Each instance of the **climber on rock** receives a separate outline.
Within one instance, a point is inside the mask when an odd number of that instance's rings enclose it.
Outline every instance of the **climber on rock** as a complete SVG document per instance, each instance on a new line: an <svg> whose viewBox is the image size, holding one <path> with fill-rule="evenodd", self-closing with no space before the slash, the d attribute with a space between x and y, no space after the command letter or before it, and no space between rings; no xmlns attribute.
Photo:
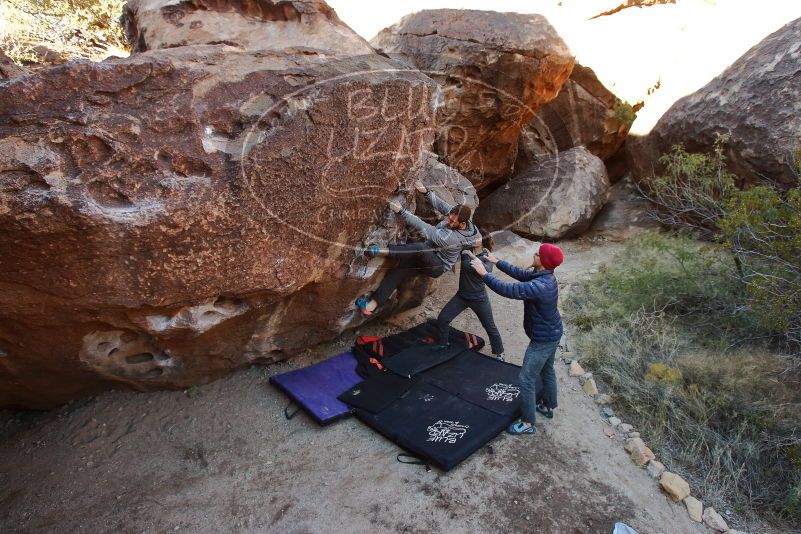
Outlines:
<svg viewBox="0 0 801 534"><path fill-rule="evenodd" d="M386 275L373 295L360 297L356 302L357 309L364 315L370 315L390 298L394 291L405 281L414 275L425 275L435 279L452 268L459 259L462 250L469 250L481 242L481 235L471 220L472 210L467 206L460 204L453 206L438 198L434 192L426 188L421 181L416 181L415 186L419 192L423 193L435 210L448 216L434 226L426 223L396 202L391 201L389 205L393 212L400 214L409 225L419 230L424 234L426 241L422 242L382 247L376 244L368 245L363 253L370 257L382 256L400 260L399 264Z"/></svg>

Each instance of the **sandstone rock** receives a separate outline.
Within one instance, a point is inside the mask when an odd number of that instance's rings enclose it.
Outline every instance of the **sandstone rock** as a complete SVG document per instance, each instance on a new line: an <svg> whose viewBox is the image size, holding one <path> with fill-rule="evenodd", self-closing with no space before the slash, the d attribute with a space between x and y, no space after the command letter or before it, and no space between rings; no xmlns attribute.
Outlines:
<svg viewBox="0 0 801 534"><path fill-rule="evenodd" d="M592 69L576 63L569 78L564 84L556 98L542 106L534 119L521 135L516 168L525 168L536 162L582 144L593 154L603 160L611 158L622 146L635 116L632 108L620 100L600 82Z"/></svg>
<svg viewBox="0 0 801 534"><path fill-rule="evenodd" d="M570 377L578 377L583 376L585 372L583 368L577 361L574 361L570 364L568 372Z"/></svg>
<svg viewBox="0 0 801 534"><path fill-rule="evenodd" d="M726 522L720 514L712 507L709 507L703 510L703 521L706 526L718 532L726 532L729 528Z"/></svg>
<svg viewBox="0 0 801 534"><path fill-rule="evenodd" d="M229 0L129 0L123 8L123 26L134 53L180 46L214 44L227 44L242 50L267 50L308 53L311 48L341 55L372 55L373 51L368 43L339 19L333 9L321 0L243 0L236 2Z"/></svg>
<svg viewBox="0 0 801 534"><path fill-rule="evenodd" d="M598 394L597 386L596 385L595 380L592 378L585 382L582 386L584 392L591 397L593 397Z"/></svg>
<svg viewBox="0 0 801 534"><path fill-rule="evenodd" d="M605 203L610 185L603 162L583 147L578 147L559 154L527 169L484 199L476 213L476 220L481 225L493 229L509 229L521 235L555 239L577 234L587 229L595 216Z"/></svg>
<svg viewBox="0 0 801 534"><path fill-rule="evenodd" d="M14 78L28 73L30 71L16 64L13 60L6 55L2 49L0 49L0 80Z"/></svg>
<svg viewBox="0 0 801 534"><path fill-rule="evenodd" d="M687 509L688 515L693 521L700 523L702 522L703 506L702 502L692 496L688 496L683 501Z"/></svg>
<svg viewBox="0 0 801 534"><path fill-rule="evenodd" d="M652 460L646 465L646 470L651 478L659 478L666 469L664 465L660 462L656 460Z"/></svg>
<svg viewBox="0 0 801 534"><path fill-rule="evenodd" d="M593 221L590 227L585 235L602 237L608 240L617 241L624 241L645 232L658 230L662 227L651 215L654 206L638 192L630 177L626 177L610 187L608 200Z"/></svg>
<svg viewBox="0 0 801 534"><path fill-rule="evenodd" d="M702 89L676 102L661 118L647 137L627 139L630 163L634 177L641 178L664 171L658 161L660 155L669 151L672 145L680 143L690 152L710 152L718 134L730 134L725 153L729 170L741 178L744 186L750 186L766 179L786 188L797 184L793 158L801 129L801 115L797 112L801 104L801 94L797 89L801 84L801 42L797 39L801 30L801 19L797 19L772 34L751 49Z"/></svg>
<svg viewBox="0 0 801 534"><path fill-rule="evenodd" d="M595 403L599 405L605 405L613 403L613 399L610 395L606 394L599 394L595 399Z"/></svg>
<svg viewBox="0 0 801 534"><path fill-rule="evenodd" d="M478 197L475 188L469 180L453 168L439 162L435 154L429 153L423 157L418 174L418 178L429 189L435 192L438 197L450 204L463 204L475 210L479 203ZM417 208L415 212L419 217L432 224L449 214L437 214L426 200L423 194L418 192L416 202Z"/></svg>
<svg viewBox="0 0 801 534"><path fill-rule="evenodd" d="M620 426L619 430L625 433L631 432L633 428L633 426L627 423L622 423Z"/></svg>
<svg viewBox="0 0 801 534"><path fill-rule="evenodd" d="M630 453L637 448L641 448L646 446L641 438L631 438L627 439L624 445L625 450Z"/></svg>
<svg viewBox="0 0 801 534"><path fill-rule="evenodd" d="M639 447L631 450L631 458L638 466L642 467L651 461L655 459L655 456L649 447Z"/></svg>
<svg viewBox="0 0 801 534"><path fill-rule="evenodd" d="M639 432L629 432L627 435L628 438L637 438L641 437Z"/></svg>
<svg viewBox="0 0 801 534"><path fill-rule="evenodd" d="M568 48L543 16L468 10L442 9L421 11L407 16L396 24L383 30L370 41L373 46L392 57L400 59L428 74L442 85L444 105L439 114L436 149L446 163L460 171L471 180L478 190L508 177L512 171L517 153L519 137L524 126L530 123L541 106L556 96L573 69L573 59Z"/></svg>
<svg viewBox="0 0 801 534"><path fill-rule="evenodd" d="M540 244L520 236L508 230L492 232L495 243L496 251L507 261L522 268L530 268L533 262L533 255L538 249ZM572 353L566 352L562 355L567 359L572 359Z"/></svg>
<svg viewBox="0 0 801 534"><path fill-rule="evenodd" d="M102 387L126 386L138 389L181 388L208 381L233 368L280 359L359 324L351 302L379 282L381 261L366 262L354 249L367 240L393 241L402 235L400 221L386 212L386 201L398 190L411 197L420 157L433 143L435 84L417 71L395 71L396 64L376 54L354 57L244 50L221 43L154 50L100 63L75 62L0 83L0 259L0 404L44 408ZM398 296L410 306L420 301L426 281L417 281Z"/></svg>
<svg viewBox="0 0 801 534"><path fill-rule="evenodd" d="M615 417L609 417L607 421L613 428L615 428L619 425L621 421L619 418Z"/></svg>
<svg viewBox="0 0 801 534"><path fill-rule="evenodd" d="M690 491L689 484L680 476L667 471L662 473L659 483L663 490L675 501L681 501L685 498L690 495Z"/></svg>

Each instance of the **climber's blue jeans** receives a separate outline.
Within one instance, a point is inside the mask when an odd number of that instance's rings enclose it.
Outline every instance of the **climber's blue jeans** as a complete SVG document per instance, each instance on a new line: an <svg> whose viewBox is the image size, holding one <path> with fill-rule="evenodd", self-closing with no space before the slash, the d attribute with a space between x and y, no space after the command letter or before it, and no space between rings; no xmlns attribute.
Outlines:
<svg viewBox="0 0 801 534"><path fill-rule="evenodd" d="M541 393L536 391L536 378L541 375L543 385L543 390L540 395L544 405L552 409L557 407L557 387L554 366L554 361L556 350L559 345L559 340L551 342L530 342L527 348L519 377L522 400L522 418L524 422L534 423L536 419L536 398Z"/></svg>

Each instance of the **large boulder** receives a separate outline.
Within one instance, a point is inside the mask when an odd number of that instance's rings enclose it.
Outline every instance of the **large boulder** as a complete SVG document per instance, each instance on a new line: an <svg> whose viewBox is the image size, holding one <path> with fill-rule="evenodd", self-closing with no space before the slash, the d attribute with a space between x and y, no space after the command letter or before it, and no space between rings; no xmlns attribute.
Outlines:
<svg viewBox="0 0 801 534"><path fill-rule="evenodd" d="M476 215L476 223L493 230L506 229L526 237L556 239L580 233L588 228L594 217L603 206L607 198L610 185L603 161L589 152L585 147L581 146L560 153L531 167L482 200Z"/></svg>
<svg viewBox="0 0 801 534"><path fill-rule="evenodd" d="M377 264L365 262L354 248L366 241L398 239L403 229L384 207L399 187L411 203L419 160L432 143L437 84L417 71L406 70L376 54L349 56L309 50L302 54L246 50L222 43L153 50L102 63L76 62L0 83L0 346L0 404L42 408L97 389L117 385L145 389L186 386L210 380L229 369L281 358L359 324L351 306L354 298L379 283Z"/></svg>
<svg viewBox="0 0 801 534"><path fill-rule="evenodd" d="M583 144L591 153L605 161L617 153L623 144L634 118L634 109L618 98L600 82L592 69L576 63L569 78L555 99L541 107L533 120L521 135L517 164L517 169L525 169L534 162Z"/></svg>
<svg viewBox="0 0 801 534"><path fill-rule="evenodd" d="M446 163L464 174L479 190L509 177L514 167L520 133L531 121L540 107L555 97L573 69L573 59L568 48L545 18L539 15L444 9L422 11L405 17L398 23L382 31L370 41L374 47L394 58L402 60L424 72L442 85L444 104L439 113L436 150Z"/></svg>
<svg viewBox="0 0 801 534"><path fill-rule="evenodd" d="M666 112L647 136L627 140L633 175L640 179L664 172L658 158L676 144L682 144L690 152L711 152L718 135L729 136L725 151L730 171L739 176L743 188L767 180L785 189L797 184L797 151L801 141L801 43L801 19L797 19L769 36L750 50L711 82L697 92L678 101Z"/></svg>
<svg viewBox="0 0 801 534"><path fill-rule="evenodd" d="M228 44L244 50L271 50L286 51L308 49L332 51L350 55L372 54L371 46L340 20L333 9L321 0L129 0L124 7L123 22L127 39L131 43L133 52L201 44Z"/></svg>

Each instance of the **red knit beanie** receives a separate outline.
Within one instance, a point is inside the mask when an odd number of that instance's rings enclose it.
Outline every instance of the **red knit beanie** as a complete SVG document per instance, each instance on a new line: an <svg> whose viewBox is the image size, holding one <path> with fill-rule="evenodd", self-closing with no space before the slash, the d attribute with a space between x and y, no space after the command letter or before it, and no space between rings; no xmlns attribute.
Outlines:
<svg viewBox="0 0 801 534"><path fill-rule="evenodd" d="M557 246L546 243L540 245L538 252L541 264L545 269L552 270L561 264L564 259L563 251Z"/></svg>

